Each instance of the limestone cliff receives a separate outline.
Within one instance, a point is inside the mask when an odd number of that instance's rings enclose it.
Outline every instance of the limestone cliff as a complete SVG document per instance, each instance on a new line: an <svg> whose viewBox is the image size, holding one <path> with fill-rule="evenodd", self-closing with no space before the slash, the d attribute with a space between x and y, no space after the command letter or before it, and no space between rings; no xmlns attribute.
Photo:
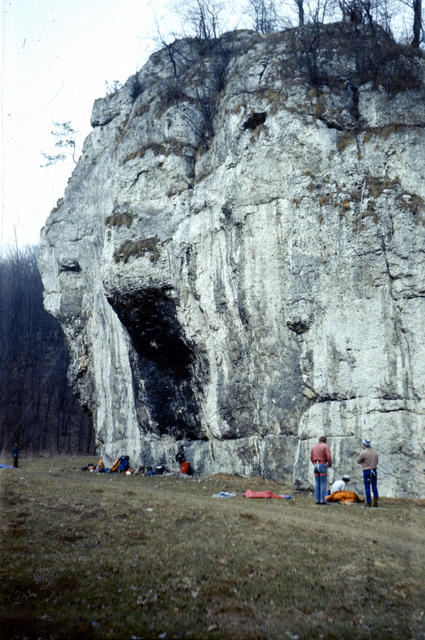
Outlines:
<svg viewBox="0 0 425 640"><path fill-rule="evenodd" d="M334 476L350 473L361 491L361 473L356 461L362 437L369 437L378 451L381 494L425 496L425 139L424 62L407 51L394 51L374 36L349 25L327 25L318 40L312 28L262 36L247 30L226 35L211 43L188 40L177 42L152 56L145 66L119 92L94 102L91 132L64 196L50 216L42 233L39 263L45 287L45 307L60 320L71 350L70 376L83 403L93 414L100 454L109 461L121 453L129 454L132 464L174 464L177 442L181 440L197 472L228 472L294 481L295 487L308 488L313 482L308 450L319 435L326 434L334 456Z"/></svg>

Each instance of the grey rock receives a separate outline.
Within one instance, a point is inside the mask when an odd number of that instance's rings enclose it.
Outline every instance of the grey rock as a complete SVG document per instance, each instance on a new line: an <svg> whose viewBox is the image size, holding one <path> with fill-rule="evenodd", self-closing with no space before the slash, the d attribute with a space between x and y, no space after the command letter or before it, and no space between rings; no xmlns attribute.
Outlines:
<svg viewBox="0 0 425 640"><path fill-rule="evenodd" d="M297 30L266 36L244 31L224 35L215 51L205 51L198 41L185 40L153 55L143 69L116 93L94 103L92 129L60 206L52 212L42 232L39 265L44 284L46 309L60 320L71 351L70 377L83 405L93 414L99 452L108 463L118 455L129 454L132 465L163 464L176 468L175 454L181 442L197 473L235 473L293 482L296 488L311 489L313 481L309 447L325 432L335 459L330 480L349 472L354 490L362 492L361 471L356 461L362 438L369 437L380 455L379 480L382 496L424 496L425 410L425 114L423 61L406 61L406 78L411 64L418 81L404 90L386 91L359 77L353 52L335 43L338 25L327 25L317 59L325 80L313 87L309 69L295 55ZM223 73L217 76L217 58Z"/></svg>

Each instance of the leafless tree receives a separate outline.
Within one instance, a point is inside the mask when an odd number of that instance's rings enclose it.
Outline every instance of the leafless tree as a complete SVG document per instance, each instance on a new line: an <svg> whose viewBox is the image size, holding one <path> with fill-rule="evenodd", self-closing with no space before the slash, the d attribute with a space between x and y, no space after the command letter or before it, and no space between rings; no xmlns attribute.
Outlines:
<svg viewBox="0 0 425 640"><path fill-rule="evenodd" d="M180 17L182 25L181 33L176 35L199 38L208 41L218 38L225 28L225 3L221 0L190 0L184 3L177 0L174 4L174 12Z"/></svg>
<svg viewBox="0 0 425 640"><path fill-rule="evenodd" d="M304 1L305 0L294 0L295 4L297 8L298 18L298 24L299 26L303 26L305 22Z"/></svg>
<svg viewBox="0 0 425 640"><path fill-rule="evenodd" d="M412 34L411 45L415 48L419 48L421 44L424 40L424 16L423 9L422 0L400 0L402 5L409 8L413 16L412 25Z"/></svg>
<svg viewBox="0 0 425 640"><path fill-rule="evenodd" d="M252 23L253 28L260 33L269 33L275 31L279 28L279 21L277 13L275 1L273 0L248 0L248 5L247 10ZM297 1L302 3L302 0L297 0Z"/></svg>
<svg viewBox="0 0 425 640"><path fill-rule="evenodd" d="M54 129L50 132L56 140L54 147L59 150L51 154L41 152L45 160L45 164L41 167L49 167L65 160L71 155L72 159L75 164L77 163L76 156L76 132L71 125L71 121L65 122L53 122Z"/></svg>
<svg viewBox="0 0 425 640"><path fill-rule="evenodd" d="M201 117L200 122L192 118L182 111L183 118L187 119L189 125L198 137L200 145L208 147L214 135L214 119L217 107L217 98L224 87L228 64L232 51L232 37L225 40L221 37L225 28L224 13L225 4L220 0L190 0L186 5L177 0L174 4L174 12L180 17L183 26L181 32L173 34L179 38L191 38L196 41L192 47L185 46L180 40L168 41L160 35L160 42L167 51L168 58L173 70L173 77L165 81L165 91L171 98L174 94L181 101L194 102ZM192 95L188 96L184 78L188 74L192 74L196 73L196 82L192 82Z"/></svg>
<svg viewBox="0 0 425 640"><path fill-rule="evenodd" d="M420 44L423 39L423 21L422 0L412 0L412 7L414 15L413 26L413 33L412 46L419 48Z"/></svg>
<svg viewBox="0 0 425 640"><path fill-rule="evenodd" d="M31 248L10 250L0 259L0 293L1 297L0 318L0 449L8 450L15 440L24 449L33 451L50 450L74 452L82 451L93 452L94 436L90 420L82 411L67 382L68 355L63 334L57 321L43 309L42 285L36 262L36 250Z"/></svg>

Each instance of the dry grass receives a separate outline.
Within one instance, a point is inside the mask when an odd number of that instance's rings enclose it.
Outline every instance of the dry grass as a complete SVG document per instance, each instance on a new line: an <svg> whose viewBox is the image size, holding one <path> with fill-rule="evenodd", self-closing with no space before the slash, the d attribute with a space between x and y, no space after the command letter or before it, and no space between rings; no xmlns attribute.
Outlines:
<svg viewBox="0 0 425 640"><path fill-rule="evenodd" d="M294 493L287 487L257 479L223 476L189 479L174 477L134 477L83 473L80 469L88 460L84 458L23 458L20 470L0 470L2 489L2 559L1 568L3 604L0 625L5 638L77 639L82 638L300 639L339 638L425 638L424 553L425 501L382 499L379 509L365 509L359 505L315 507L311 496ZM292 500L245 500L241 494L247 488L292 493ZM222 489L237 493L234 499L213 499L212 494Z"/></svg>
<svg viewBox="0 0 425 640"><path fill-rule="evenodd" d="M146 253L150 253L150 258L151 262L156 262L160 256L160 252L157 245L161 246L160 238L156 235L152 237L142 238L133 241L129 240L123 243L120 247L116 249L113 255L115 263L123 260L125 264L128 262L129 258L133 256L138 257L143 257Z"/></svg>

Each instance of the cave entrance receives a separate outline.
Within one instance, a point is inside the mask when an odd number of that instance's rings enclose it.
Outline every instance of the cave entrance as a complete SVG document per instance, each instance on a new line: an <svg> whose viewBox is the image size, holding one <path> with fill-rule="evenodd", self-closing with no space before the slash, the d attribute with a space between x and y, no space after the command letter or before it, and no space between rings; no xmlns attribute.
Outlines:
<svg viewBox="0 0 425 640"><path fill-rule="evenodd" d="M176 303L167 289L157 289L151 288L136 293L122 294L107 298L128 332L134 348L133 361L133 374L136 402L141 427L145 430L149 426L141 416L146 415L146 408L157 426L155 432L161 435L167 434L178 438L198 439L203 438L198 406L194 391L196 372L201 375L207 361L194 351L185 339L184 332L177 318Z"/></svg>
<svg viewBox="0 0 425 640"><path fill-rule="evenodd" d="M253 112L245 122L244 121L243 128L253 131L259 126L263 124L266 120L267 116L267 112Z"/></svg>

